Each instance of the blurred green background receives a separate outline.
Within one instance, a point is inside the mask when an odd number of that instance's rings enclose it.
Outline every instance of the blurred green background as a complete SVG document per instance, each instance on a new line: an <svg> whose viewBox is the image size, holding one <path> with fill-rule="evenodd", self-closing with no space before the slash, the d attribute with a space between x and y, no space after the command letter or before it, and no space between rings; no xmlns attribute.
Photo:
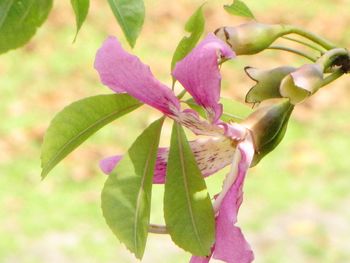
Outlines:
<svg viewBox="0 0 350 263"><path fill-rule="evenodd" d="M98 161L105 156L124 152L143 128L160 115L156 112L146 107L116 121L99 132L52 171L45 181L40 180L40 147L44 133L54 115L66 105L82 97L111 92L99 83L98 77L92 66L95 53L107 35L117 35L126 44L106 1L92 1L89 15L76 41L72 44L75 32L74 17L69 1L55 1L53 9L46 23L40 28L32 41L23 48L0 56L0 247L0 262L12 263L71 262L113 262L128 263L137 261L113 235L105 223L100 208L100 194L105 178L98 168ZM348 153L350 146L350 86L349 76L345 76L320 92L298 107L293 115L285 139L277 149L263 160L256 168L251 169L246 181L244 200L239 216L239 222L255 253L257 263L277 263L350 262L350 169ZM324 36L344 47L350 47L350 0L296 0L283 2L270 0L245 0L260 21L268 23L292 23ZM183 27L188 17L203 1L183 1L147 0L146 4L147 14L144 28L133 52L141 58L164 83L171 84L169 72L172 53L184 33ZM245 94L254 83L243 72L244 65L266 68L289 64L296 66L307 61L293 55L274 51L266 51L254 57L241 57L225 64L222 69L223 79L222 87L224 96L242 100ZM187 262L190 256L172 244L169 237L150 234L143 262L149 263L170 262ZM228 16L221 7L231 1L208 1L205 10L207 21L207 33L222 25L234 25L244 22L244 18ZM154 200L152 222L162 223L162 186L155 186L153 196ZM207 180L211 193L219 191L223 177L222 173ZM166 145L170 130L165 128L162 144Z"/></svg>

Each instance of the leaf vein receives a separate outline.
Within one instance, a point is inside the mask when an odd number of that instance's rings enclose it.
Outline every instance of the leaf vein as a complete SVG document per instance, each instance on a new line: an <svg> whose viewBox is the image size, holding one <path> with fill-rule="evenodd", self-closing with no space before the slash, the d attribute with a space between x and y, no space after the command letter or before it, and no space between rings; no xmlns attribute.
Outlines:
<svg viewBox="0 0 350 263"><path fill-rule="evenodd" d="M202 250L204 250L202 242L199 236L199 234L198 229L197 229L195 220L193 210L191 203L189 194L188 189L187 175L186 175L184 158L183 153L183 148L182 141L178 140L179 154L180 155L181 169L183 176L184 185L185 187L186 199L188 203L188 208L191 220L192 225L195 233L195 236ZM180 133L180 125L177 125L177 134L178 138L181 138Z"/></svg>
<svg viewBox="0 0 350 263"><path fill-rule="evenodd" d="M42 175L45 175L47 170L50 170L50 166L58 160L56 159L59 159L61 154L72 142L86 133L86 132L94 127L96 127L101 123L108 119L114 115L116 115L120 113L122 113L131 109L141 104L136 104L131 106L130 106L121 110L115 111L100 119L87 127L76 135L63 145L60 149L48 163L43 168Z"/></svg>

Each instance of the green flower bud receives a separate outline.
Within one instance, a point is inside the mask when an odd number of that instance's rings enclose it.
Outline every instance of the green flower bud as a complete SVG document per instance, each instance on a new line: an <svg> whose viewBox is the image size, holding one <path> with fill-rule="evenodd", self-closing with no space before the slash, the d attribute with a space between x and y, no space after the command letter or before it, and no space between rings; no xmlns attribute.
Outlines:
<svg viewBox="0 0 350 263"><path fill-rule="evenodd" d="M279 67L269 70L264 70L258 69L251 67L246 67L245 70L246 74L253 80L258 83L250 89L246 96L245 101L248 103L258 103L264 100L274 98L281 98L279 89L281 81L284 77L295 70L295 67L283 66L284 67Z"/></svg>
<svg viewBox="0 0 350 263"><path fill-rule="evenodd" d="M246 118L241 124L251 130L254 142L255 149L255 153L253 161L252 166L256 165L264 156L270 152L280 143L283 138L285 134L290 116L294 108L294 106L290 103L288 99L283 98L279 99L271 99L264 102L259 106L259 108Z"/></svg>
<svg viewBox="0 0 350 263"><path fill-rule="evenodd" d="M227 43L237 55L246 55L255 54L267 48L279 37L283 35L288 33L290 29L282 25L271 25L254 22L244 24L234 27L222 27L215 30L215 35L219 38Z"/></svg>
<svg viewBox="0 0 350 263"><path fill-rule="evenodd" d="M318 64L306 64L301 67L295 71L286 76L281 82L280 89L280 94L284 97L289 98L291 103L295 105L296 104L301 102L313 94L322 86L323 82L323 67Z"/></svg>

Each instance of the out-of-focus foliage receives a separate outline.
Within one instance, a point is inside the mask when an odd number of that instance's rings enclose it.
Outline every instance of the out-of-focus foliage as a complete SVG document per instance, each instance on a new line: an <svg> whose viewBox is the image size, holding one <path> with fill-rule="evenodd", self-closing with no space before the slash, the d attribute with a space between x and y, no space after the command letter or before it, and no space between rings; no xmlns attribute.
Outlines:
<svg viewBox="0 0 350 263"><path fill-rule="evenodd" d="M52 7L52 0L28 0L24 1L20 0L4 0L0 2L0 53L3 53L11 49L17 48L25 44L35 33L37 29L46 19Z"/></svg>
<svg viewBox="0 0 350 263"><path fill-rule="evenodd" d="M71 4L73 8L75 14L76 20L76 34L74 40L75 40L82 25L85 20L88 13L90 1L88 0L71 0Z"/></svg>
<svg viewBox="0 0 350 263"><path fill-rule="evenodd" d="M53 0L4 0L0 2L0 54L12 49L15 49L24 45L33 37L36 32L38 27L41 26L48 16L52 6ZM130 46L134 47L136 40L139 35L143 25L145 16L145 9L143 0L108 0L110 7L125 35ZM74 38L74 42L80 29L88 14L90 2L89 0L71 0L71 4L75 15L76 25L76 33Z"/></svg>
<svg viewBox="0 0 350 263"><path fill-rule="evenodd" d="M182 38L175 50L171 63L171 71L173 70L177 62L183 59L195 46L204 32L205 20L203 13L203 6L202 6L197 9L195 13L190 17L185 26L185 30L190 33L191 33L191 35L187 37L186 36Z"/></svg>
<svg viewBox="0 0 350 263"><path fill-rule="evenodd" d="M238 0L234 0L234 2L230 5L225 5L224 8L227 12L233 15L235 15L250 18L255 19L255 17L251 10L249 8L245 3L245 2Z"/></svg>
<svg viewBox="0 0 350 263"><path fill-rule="evenodd" d="M145 8L143 0L108 0L110 6L113 12L113 13L122 29L127 40L131 47L134 47L136 40L140 33L145 17Z"/></svg>
<svg viewBox="0 0 350 263"><path fill-rule="evenodd" d="M220 102L223 106L223 111L222 116L219 118L225 122L235 121L233 122L240 122L244 119L251 113L252 113L252 109L248 106L235 100L226 98L220 98ZM187 99L186 103L188 106L195 110L204 118L206 117L206 113L202 107L200 107L192 98L188 100Z"/></svg>

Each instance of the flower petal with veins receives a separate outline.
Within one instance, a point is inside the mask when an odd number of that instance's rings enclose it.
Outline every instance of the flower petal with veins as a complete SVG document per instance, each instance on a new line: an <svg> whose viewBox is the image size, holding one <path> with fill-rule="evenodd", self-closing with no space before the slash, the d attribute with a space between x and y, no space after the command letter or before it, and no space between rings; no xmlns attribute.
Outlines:
<svg viewBox="0 0 350 263"><path fill-rule="evenodd" d="M144 64L135 56L130 54L124 50L119 42L116 38L109 37L98 51L96 55L95 67L99 74L102 82L116 92L126 92L141 101L157 109L190 129L196 134L215 136L223 134L223 129L216 125L208 123L200 118L194 111L189 110L185 110L181 112L178 98L174 94L168 87L157 80L153 75L149 67ZM222 42L221 45L224 43L213 35L209 40L204 40L199 46L204 46L207 48L201 48L192 52L192 56L204 56L200 54L207 50L212 53L221 46L218 43ZM217 62L215 62L217 81L214 92L217 100L219 99L220 85L220 75L217 66ZM208 90L212 87L208 85ZM222 52L226 54L224 49ZM208 95L211 92L207 91ZM219 119L221 112L218 116Z"/></svg>
<svg viewBox="0 0 350 263"><path fill-rule="evenodd" d="M180 109L179 101L172 91L168 87L157 80L153 75L148 66L144 64L135 56L130 54L124 50L118 40L113 37L109 37L98 51L96 55L95 63L94 65L100 76L102 83L106 85L116 92L126 92L141 101L159 110L168 115L173 115L175 111Z"/></svg>
<svg viewBox="0 0 350 263"><path fill-rule="evenodd" d="M232 144L231 140L225 137L220 137L216 138L205 138L189 142L193 152L199 168L205 177L213 174L219 170L230 164L234 154L235 148ZM158 153L153 179L153 183L160 184L165 183L166 168L169 150L168 148L159 148ZM121 155L117 156L114 156L104 159L100 162L100 166L102 171L107 174L111 173L115 167L122 157Z"/></svg>
<svg viewBox="0 0 350 263"><path fill-rule="evenodd" d="M219 102L220 96L220 91L221 77L219 69L219 64L221 60L225 60L234 57L234 53L228 45L211 33L182 60L177 63L172 74L193 97L196 102L205 108L208 113L209 118L212 122L216 122L220 117L222 113L222 106Z"/></svg>
<svg viewBox="0 0 350 263"><path fill-rule="evenodd" d="M248 170L254 154L254 149L251 140L247 139L237 146L237 151L240 155L240 161L239 159L237 174L234 182L227 193L226 193L219 209L219 213L216 219L216 239L215 248L213 256L216 259L222 260L228 263L249 263L254 260L254 256L249 244L245 239L240 228L234 225L237 221L237 214L243 198L243 190L242 190L247 170Z"/></svg>
<svg viewBox="0 0 350 263"><path fill-rule="evenodd" d="M211 257L221 260L227 263L251 263L254 259L254 255L248 243L245 239L240 229L236 225L238 211L243 199L243 185L246 173L252 161L254 154L254 149L252 139L248 133L246 139L239 143L233 157L231 170L225 180L222 192L217 196L214 204L214 208L217 212L216 221L216 234L215 243L212 248L213 254L205 257L192 256L190 263L208 263Z"/></svg>
<svg viewBox="0 0 350 263"><path fill-rule="evenodd" d="M193 110L189 109L187 109L181 112L180 112L175 116L172 118L174 119L190 130L197 135L217 136L221 136L225 134L225 128L219 125L213 124L203 120L199 117L198 113Z"/></svg>

